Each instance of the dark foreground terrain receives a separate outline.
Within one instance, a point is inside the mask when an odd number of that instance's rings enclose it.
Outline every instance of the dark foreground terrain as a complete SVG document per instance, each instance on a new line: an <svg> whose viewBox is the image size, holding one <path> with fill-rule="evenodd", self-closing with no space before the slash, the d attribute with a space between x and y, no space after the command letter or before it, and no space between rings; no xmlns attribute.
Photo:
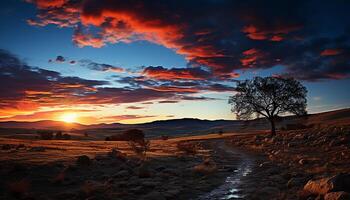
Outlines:
<svg viewBox="0 0 350 200"><path fill-rule="evenodd" d="M268 130L262 131L250 131L235 133L214 134L173 138L154 139L150 140L150 146L144 158L127 142L80 140L51 140L15 139L7 137L0 138L0 199L36 199L40 200L59 199L75 200L86 199L131 199L197 199L201 200L218 199L244 199L269 200L273 199L338 200L348 200L350 189L350 131L349 110L338 112L325 113L304 119L305 123L301 124L296 123L301 119L290 119L289 123L295 120L289 128L281 125L276 135L271 137Z"/></svg>

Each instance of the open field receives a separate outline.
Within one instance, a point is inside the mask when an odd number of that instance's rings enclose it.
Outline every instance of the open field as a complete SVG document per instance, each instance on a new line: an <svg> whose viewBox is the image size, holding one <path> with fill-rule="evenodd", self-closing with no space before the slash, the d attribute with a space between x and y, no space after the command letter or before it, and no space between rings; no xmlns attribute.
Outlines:
<svg viewBox="0 0 350 200"><path fill-rule="evenodd" d="M347 185L350 162L350 138L349 131L348 110L345 111L325 113L310 116L306 121L295 118L290 118L288 123L293 125L291 130L279 130L276 136L271 137L268 130L263 130L186 136L160 139L154 138L150 140L150 145L145 158L141 157L129 143L124 141L104 141L87 138L79 133L72 135L72 140L48 140L9 138L9 133L1 132L7 137L0 137L0 198L7 199L103 199L197 199L203 200L234 197L244 199L310 199L325 198L327 193L321 193L316 189L310 192L307 184L314 184L313 180L336 176L343 181L341 185L334 189L326 192L339 191L348 192ZM308 122L296 127L298 121L304 121Z"/></svg>

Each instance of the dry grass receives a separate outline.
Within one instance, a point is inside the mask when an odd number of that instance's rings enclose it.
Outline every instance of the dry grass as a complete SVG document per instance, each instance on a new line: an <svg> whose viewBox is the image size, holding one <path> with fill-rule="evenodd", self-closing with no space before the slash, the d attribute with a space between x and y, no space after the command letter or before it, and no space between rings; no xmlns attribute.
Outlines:
<svg viewBox="0 0 350 200"><path fill-rule="evenodd" d="M208 158L204 160L201 164L194 166L193 171L197 173L203 174L204 175L208 175L213 173L217 171L217 167L215 162L212 160Z"/></svg>

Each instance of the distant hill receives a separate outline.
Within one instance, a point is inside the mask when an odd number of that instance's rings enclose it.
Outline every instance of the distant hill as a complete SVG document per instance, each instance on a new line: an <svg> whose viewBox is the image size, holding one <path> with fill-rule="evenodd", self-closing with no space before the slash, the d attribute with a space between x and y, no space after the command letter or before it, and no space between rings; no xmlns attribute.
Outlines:
<svg viewBox="0 0 350 200"><path fill-rule="evenodd" d="M153 137L163 135L193 135L224 132L234 132L254 130L266 130L270 128L269 123L264 119L259 119L247 121L237 120L204 120L189 118L182 119L162 120L147 123L137 124L122 124L118 123L85 125L77 123L63 123L65 122L47 120L32 122L18 122L14 121L0 122L0 128L35 129L71 130L73 129L77 131L89 133L89 135L95 136L100 139L111 135L120 133L128 129L134 128L141 129L145 132L148 137ZM350 109L343 109L339 110L308 115L305 117L290 116L284 117L277 123L277 127L281 128L287 125L301 123L309 125L310 124L317 124L330 125L334 124L341 125L350 125Z"/></svg>

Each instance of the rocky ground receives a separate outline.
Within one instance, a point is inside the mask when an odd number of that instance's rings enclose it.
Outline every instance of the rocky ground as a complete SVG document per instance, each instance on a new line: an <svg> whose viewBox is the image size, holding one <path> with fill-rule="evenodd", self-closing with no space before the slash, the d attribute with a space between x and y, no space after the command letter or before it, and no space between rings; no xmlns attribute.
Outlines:
<svg viewBox="0 0 350 200"><path fill-rule="evenodd" d="M248 194L244 199L318 199L333 200L350 199L350 131L349 127L319 127L319 128L285 131L279 131L276 136L270 137L268 133L264 134L235 136L230 138L228 142L238 148L264 155L269 158L268 161L258 161L251 174L242 181L244 187L243 191Z"/></svg>
<svg viewBox="0 0 350 200"><path fill-rule="evenodd" d="M149 156L145 162L129 153L113 149L106 153L101 153L93 157L84 155L78 156L70 161L55 161L46 163L30 162L26 160L3 160L0 165L0 199L36 199L40 200L55 199L91 199L150 199L154 200L161 199L193 199L202 194L208 192L222 184L226 177L236 169L234 165L239 159L221 152L211 151L217 142L197 141L187 143L195 145L180 145L173 155L159 156ZM22 144L2 144L1 149L2 153L9 155L14 152L23 155L28 151L50 154L51 149L43 147L28 147ZM154 153L156 149L151 150L150 154ZM55 148L52 152L59 151ZM168 148L174 148L170 144ZM231 159L224 160L223 157Z"/></svg>

